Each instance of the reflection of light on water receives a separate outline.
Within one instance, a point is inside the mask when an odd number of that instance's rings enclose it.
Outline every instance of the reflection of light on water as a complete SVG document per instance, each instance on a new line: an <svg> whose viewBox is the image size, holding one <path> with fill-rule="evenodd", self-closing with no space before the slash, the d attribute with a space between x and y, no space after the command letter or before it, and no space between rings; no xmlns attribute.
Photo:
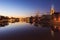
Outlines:
<svg viewBox="0 0 60 40"><path fill-rule="evenodd" d="M52 29L51 32L52 37L54 37L54 31Z"/></svg>
<svg viewBox="0 0 60 40"><path fill-rule="evenodd" d="M56 26L53 27L56 29Z"/></svg>
<svg viewBox="0 0 60 40"><path fill-rule="evenodd" d="M60 25L58 28L60 32Z"/></svg>

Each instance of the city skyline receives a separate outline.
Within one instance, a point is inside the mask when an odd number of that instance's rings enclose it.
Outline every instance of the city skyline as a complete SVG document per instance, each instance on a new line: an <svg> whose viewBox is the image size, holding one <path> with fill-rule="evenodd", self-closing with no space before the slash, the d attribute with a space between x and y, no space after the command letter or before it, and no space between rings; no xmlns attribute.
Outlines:
<svg viewBox="0 0 60 40"><path fill-rule="evenodd" d="M22 17L30 16L34 15L32 16L36 15L36 11L39 10L40 14L44 14L44 12L50 12L50 11L52 4L53 4L56 11L59 12L60 12L60 7L59 9L60 5L59 4L60 0L0 0L0 15L8 16L12 16L16 17L14 16L19 17L20 17L24 16Z"/></svg>

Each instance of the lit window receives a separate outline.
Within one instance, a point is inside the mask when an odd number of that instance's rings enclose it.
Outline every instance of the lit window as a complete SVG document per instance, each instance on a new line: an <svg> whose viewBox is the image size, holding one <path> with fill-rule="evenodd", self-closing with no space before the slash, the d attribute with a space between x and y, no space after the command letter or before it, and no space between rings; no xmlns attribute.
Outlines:
<svg viewBox="0 0 60 40"><path fill-rule="evenodd" d="M59 16L59 20L60 22L60 18Z"/></svg>
<svg viewBox="0 0 60 40"><path fill-rule="evenodd" d="M56 21L56 18L54 18L54 21Z"/></svg>

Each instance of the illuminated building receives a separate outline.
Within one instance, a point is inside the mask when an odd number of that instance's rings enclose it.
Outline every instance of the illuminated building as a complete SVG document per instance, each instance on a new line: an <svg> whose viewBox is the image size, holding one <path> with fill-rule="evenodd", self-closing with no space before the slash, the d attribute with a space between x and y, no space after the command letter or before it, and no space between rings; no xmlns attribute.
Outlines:
<svg viewBox="0 0 60 40"><path fill-rule="evenodd" d="M50 15L54 14L55 10L53 5L51 6Z"/></svg>

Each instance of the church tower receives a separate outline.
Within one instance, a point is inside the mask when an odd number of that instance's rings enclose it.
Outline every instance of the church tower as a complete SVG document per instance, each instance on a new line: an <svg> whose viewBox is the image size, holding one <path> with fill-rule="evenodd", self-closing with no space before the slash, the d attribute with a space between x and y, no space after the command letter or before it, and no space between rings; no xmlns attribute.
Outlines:
<svg viewBox="0 0 60 40"><path fill-rule="evenodd" d="M51 6L50 15L54 14L55 10L53 5Z"/></svg>

